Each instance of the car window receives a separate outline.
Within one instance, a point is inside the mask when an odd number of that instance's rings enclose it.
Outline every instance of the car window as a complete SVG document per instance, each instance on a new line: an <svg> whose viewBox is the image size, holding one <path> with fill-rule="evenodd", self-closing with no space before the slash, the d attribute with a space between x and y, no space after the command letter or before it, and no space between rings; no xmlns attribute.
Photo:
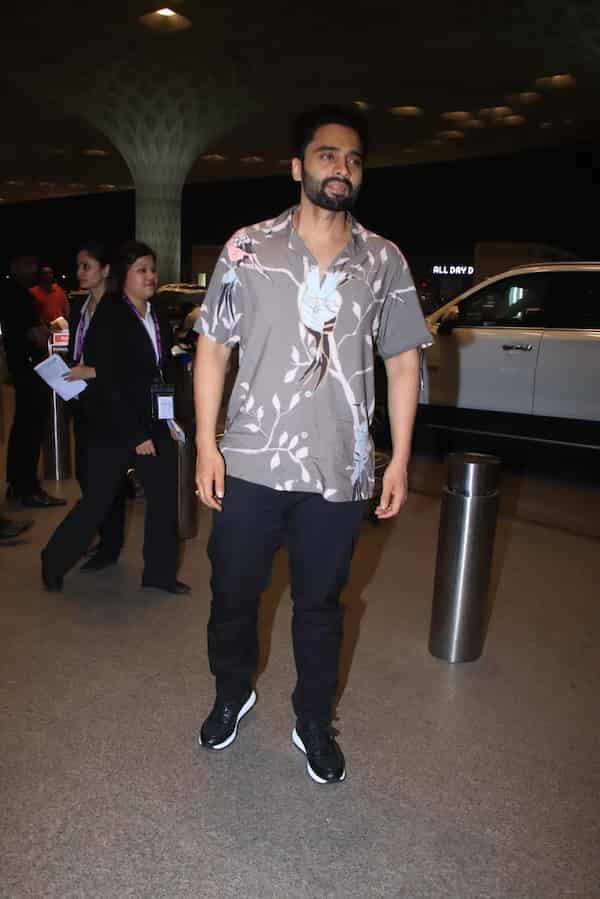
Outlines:
<svg viewBox="0 0 600 899"><path fill-rule="evenodd" d="M455 321L458 326L518 326L529 327L542 325L544 316L544 306L550 280L549 273L535 273L515 276L498 281L470 296L458 305L458 315Z"/></svg>
<svg viewBox="0 0 600 899"><path fill-rule="evenodd" d="M578 272L556 272L553 282L552 297L548 305L548 326L556 328L591 329L600 329L600 272L582 271Z"/></svg>

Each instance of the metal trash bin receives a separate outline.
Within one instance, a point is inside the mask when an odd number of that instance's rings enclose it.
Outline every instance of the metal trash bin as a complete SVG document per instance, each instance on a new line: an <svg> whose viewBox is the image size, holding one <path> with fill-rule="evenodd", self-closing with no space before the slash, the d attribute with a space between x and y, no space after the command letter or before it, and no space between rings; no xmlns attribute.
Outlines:
<svg viewBox="0 0 600 899"><path fill-rule="evenodd" d="M192 356L188 352L175 357L175 410L176 418L186 435L186 442L177 444L178 454L177 489L178 515L178 531L181 540L196 538L198 531L198 500L196 496L195 474L196 464L195 429L195 420L193 396L193 385Z"/></svg>
<svg viewBox="0 0 600 899"><path fill-rule="evenodd" d="M71 477L72 471L71 436L70 418L68 414L66 403L52 390L50 400L51 405L47 432L43 446L43 475L45 479L59 481Z"/></svg>
<svg viewBox="0 0 600 899"><path fill-rule="evenodd" d="M443 489L433 601L429 639L429 650L432 655L453 663L473 661L480 657L486 636L489 613L488 591L499 498L498 486L501 462L496 456L473 453L452 453L448 458L448 483Z"/></svg>

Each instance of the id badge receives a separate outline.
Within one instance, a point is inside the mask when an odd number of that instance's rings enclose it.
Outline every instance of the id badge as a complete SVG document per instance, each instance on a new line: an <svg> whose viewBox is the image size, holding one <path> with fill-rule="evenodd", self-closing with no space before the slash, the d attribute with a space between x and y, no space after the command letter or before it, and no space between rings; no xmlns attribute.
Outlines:
<svg viewBox="0 0 600 899"><path fill-rule="evenodd" d="M175 391L172 385L161 383L155 383L151 385L152 414L153 420L165 420L174 418L174 395Z"/></svg>

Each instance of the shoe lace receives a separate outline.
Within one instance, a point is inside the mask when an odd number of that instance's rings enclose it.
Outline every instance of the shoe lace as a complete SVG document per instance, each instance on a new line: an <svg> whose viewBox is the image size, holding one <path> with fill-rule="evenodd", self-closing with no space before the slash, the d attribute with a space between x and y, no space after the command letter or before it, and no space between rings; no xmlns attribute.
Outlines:
<svg viewBox="0 0 600 899"><path fill-rule="evenodd" d="M310 722L302 727L301 733L302 739L308 752L315 757L323 757L331 754L334 747L335 741L333 729L329 726L325 726L316 722Z"/></svg>
<svg viewBox="0 0 600 899"><path fill-rule="evenodd" d="M216 704L210 716L212 720L227 726L236 718L239 707L240 704L225 702Z"/></svg>

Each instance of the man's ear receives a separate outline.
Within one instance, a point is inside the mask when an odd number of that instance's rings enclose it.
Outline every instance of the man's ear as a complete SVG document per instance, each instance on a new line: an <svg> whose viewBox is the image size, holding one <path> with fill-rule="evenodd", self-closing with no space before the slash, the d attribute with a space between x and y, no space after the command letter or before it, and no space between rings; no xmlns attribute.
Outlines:
<svg viewBox="0 0 600 899"><path fill-rule="evenodd" d="M293 180L297 182L302 182L302 177L303 165L301 159L297 157L293 157L291 161L291 172Z"/></svg>

